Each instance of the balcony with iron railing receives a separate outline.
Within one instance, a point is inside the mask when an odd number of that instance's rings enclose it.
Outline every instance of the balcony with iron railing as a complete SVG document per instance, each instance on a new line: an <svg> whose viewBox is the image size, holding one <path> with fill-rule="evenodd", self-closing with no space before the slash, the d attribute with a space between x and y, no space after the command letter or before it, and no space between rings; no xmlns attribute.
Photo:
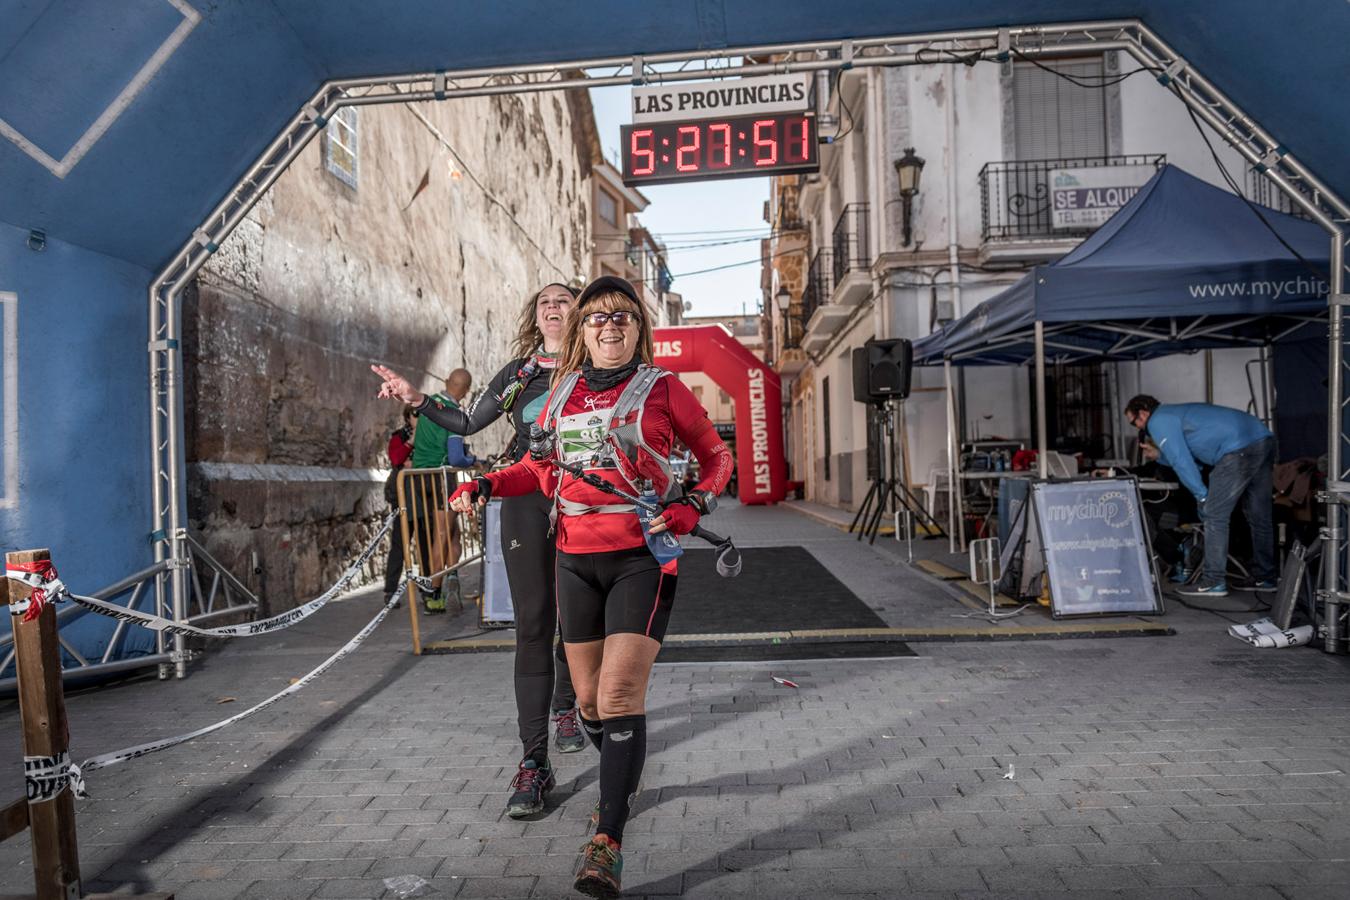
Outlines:
<svg viewBox="0 0 1350 900"><path fill-rule="evenodd" d="M1311 216L1260 171L1249 165L1246 169L1246 197L1259 205L1300 218L1311 220ZM1293 185L1311 200L1312 199L1303 183L1295 181Z"/></svg>
<svg viewBox="0 0 1350 900"><path fill-rule="evenodd" d="M832 254L829 249L818 250L812 258L808 267L806 281L802 296L802 317L804 322L809 322L818 308L828 305L833 283L833 271Z"/></svg>
<svg viewBox="0 0 1350 900"><path fill-rule="evenodd" d="M806 324L801 346L805 351L814 352L826 346L838 327L848 318L851 309L833 301L835 293L833 252L829 249L821 249L813 256L807 272L807 277L802 299L802 320Z"/></svg>
<svg viewBox="0 0 1350 900"><path fill-rule="evenodd" d="M855 306L864 301L870 292L870 269L872 261L868 227L869 203L857 202L845 206L834 226L832 236L833 282L831 302L846 306Z"/></svg>
<svg viewBox="0 0 1350 900"><path fill-rule="evenodd" d="M803 347L806 325L799 304L779 313L779 327L776 335L777 347L774 356L774 366L781 376L793 376L804 368L807 360Z"/></svg>
<svg viewBox="0 0 1350 900"><path fill-rule="evenodd" d="M1103 221L1091 216L1073 216L1055 208L1054 173L1061 170L1116 169L1117 173L1103 172L1103 177L1094 180L1103 185L1119 184L1118 196L1139 185L1167 162L1164 154L1140 154L1134 155L993 162L985 164L979 174L982 218L982 261L1027 261L1052 258L1062 255L1098 228Z"/></svg>

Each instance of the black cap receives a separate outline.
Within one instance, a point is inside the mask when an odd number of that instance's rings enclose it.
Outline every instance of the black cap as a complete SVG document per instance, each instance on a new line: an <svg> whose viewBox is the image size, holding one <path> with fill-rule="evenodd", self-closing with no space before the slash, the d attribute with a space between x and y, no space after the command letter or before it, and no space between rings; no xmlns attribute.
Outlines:
<svg viewBox="0 0 1350 900"><path fill-rule="evenodd" d="M620 277L609 275L604 275L594 280L583 289L578 297L577 308L584 307L589 300L602 293L615 292L622 294L641 307L641 303L633 286L629 281Z"/></svg>

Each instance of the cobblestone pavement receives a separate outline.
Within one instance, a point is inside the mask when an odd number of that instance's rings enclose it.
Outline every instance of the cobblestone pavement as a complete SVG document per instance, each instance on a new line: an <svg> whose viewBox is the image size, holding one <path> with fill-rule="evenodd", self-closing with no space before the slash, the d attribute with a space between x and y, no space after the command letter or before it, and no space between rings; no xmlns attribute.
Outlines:
<svg viewBox="0 0 1350 900"><path fill-rule="evenodd" d="M1350 663L1308 648L1258 652L1225 635L1227 620L1180 608L1165 617L1177 635L1115 639L914 644L917 658L657 666L649 696L650 750L643 791L624 844L628 896L990 898L995 897L1342 898L1350 893ZM526 822L502 814L516 751L509 653L410 656L406 617L386 622L368 644L298 696L195 743L91 774L92 800L78 802L80 852L87 889L175 891L179 898L388 898L383 879L408 873L426 878L438 897L569 897L570 871L598 791L595 751L555 757L561 780L547 812ZM375 613L377 590L351 596L281 635L236 643L208 655L185 681L143 680L68 697L75 759L213 722L285 686L317 664ZM787 508L719 511L718 520L745 543L805 545L893 626L963 610L935 582L914 572L880 539L874 549ZM0 844L0 894L32 890L27 840ZM0 742L19 757L16 708L0 703ZM777 686L770 674L789 676L800 688ZM11 795L19 782L17 761L10 768Z"/></svg>

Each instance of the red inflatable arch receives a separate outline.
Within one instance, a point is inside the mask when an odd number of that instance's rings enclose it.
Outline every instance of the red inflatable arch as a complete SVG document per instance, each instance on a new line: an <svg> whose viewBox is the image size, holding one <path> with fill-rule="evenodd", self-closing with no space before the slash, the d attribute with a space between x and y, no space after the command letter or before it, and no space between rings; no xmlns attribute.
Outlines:
<svg viewBox="0 0 1350 900"><path fill-rule="evenodd" d="M734 399L736 420L736 444L739 500L747 504L775 503L784 499L786 490L786 467L783 444L780 377L733 337L727 328L717 325L658 328L654 330L655 364L675 372L703 372Z"/></svg>

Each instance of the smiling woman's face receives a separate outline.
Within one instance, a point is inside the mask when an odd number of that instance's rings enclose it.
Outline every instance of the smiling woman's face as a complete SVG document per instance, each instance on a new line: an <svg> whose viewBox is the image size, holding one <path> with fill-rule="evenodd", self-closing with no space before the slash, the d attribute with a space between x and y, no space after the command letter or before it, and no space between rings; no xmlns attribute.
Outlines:
<svg viewBox="0 0 1350 900"><path fill-rule="evenodd" d="M545 349L552 352L557 350L562 340L568 312L575 301L572 294L565 288L560 285L548 285L540 292L536 300L536 323L544 337Z"/></svg>
<svg viewBox="0 0 1350 900"><path fill-rule="evenodd" d="M581 311L586 314L610 312L621 309L632 314L627 325L620 326L609 320L599 327L595 327L583 318L582 325L583 337L592 365L598 368L618 368L628 363L637 351L640 332L639 315L635 305L622 297L610 302L603 300L590 303Z"/></svg>

